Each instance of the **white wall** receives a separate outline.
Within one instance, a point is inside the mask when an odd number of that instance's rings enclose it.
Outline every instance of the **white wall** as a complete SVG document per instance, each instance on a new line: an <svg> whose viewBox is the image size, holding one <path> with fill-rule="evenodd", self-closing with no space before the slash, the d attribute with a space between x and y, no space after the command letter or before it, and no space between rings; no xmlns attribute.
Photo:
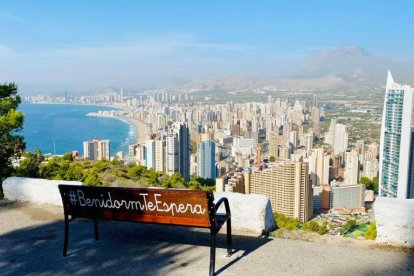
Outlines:
<svg viewBox="0 0 414 276"><path fill-rule="evenodd" d="M13 201L31 202L41 204L50 204L60 206L62 206L62 200L58 188L58 184L82 185L82 182L74 181L52 180L30 178L14 177L10 177L4 180L2 185L4 194L6 199Z"/></svg>
<svg viewBox="0 0 414 276"><path fill-rule="evenodd" d="M403 199L379 197L376 200L374 205L375 217L377 225L377 236L376 241L382 243L388 243L403 246L414 246L414 199Z"/></svg>
<svg viewBox="0 0 414 276"><path fill-rule="evenodd" d="M273 214L270 201L268 197L264 195L235 193L229 192L220 192L218 193L214 193L215 201L219 200L222 197L226 197L229 201L231 216L232 229L240 231L256 233L257 234L267 233L276 228L276 223ZM224 207L218 211L224 212Z"/></svg>
<svg viewBox="0 0 414 276"><path fill-rule="evenodd" d="M248 195L237 193L229 193L222 192L214 194L216 201L223 197L227 197L229 201L232 218L232 228L236 231L251 232L257 234L267 233L275 228L276 224L273 215L270 202L267 196L252 194ZM3 190L6 199L13 201L31 202L41 204L49 204L62 206L62 202L58 187L59 184L83 185L81 182L73 181L50 180L29 178L13 177L9 177L3 183ZM224 203L223 208L218 211L224 212Z"/></svg>

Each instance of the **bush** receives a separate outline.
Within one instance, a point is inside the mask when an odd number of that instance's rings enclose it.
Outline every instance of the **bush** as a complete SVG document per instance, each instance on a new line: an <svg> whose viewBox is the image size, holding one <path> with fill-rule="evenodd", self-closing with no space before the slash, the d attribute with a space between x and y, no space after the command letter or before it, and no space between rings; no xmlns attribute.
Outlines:
<svg viewBox="0 0 414 276"><path fill-rule="evenodd" d="M289 218L287 217L283 214L275 212L274 215L275 220L278 228L284 228L290 230L297 230L299 225L299 222L297 218Z"/></svg>
<svg viewBox="0 0 414 276"><path fill-rule="evenodd" d="M371 221L370 225L369 226L365 235L365 238L369 240L375 240L377 235L376 222L377 221Z"/></svg>
<svg viewBox="0 0 414 276"><path fill-rule="evenodd" d="M350 220L340 229L340 233L342 234L349 230L353 230L351 229L354 228L356 225L357 224L355 220Z"/></svg>
<svg viewBox="0 0 414 276"><path fill-rule="evenodd" d="M304 224L303 223L302 230L310 232L318 232L319 228L319 224L315 221L310 221L308 222Z"/></svg>
<svg viewBox="0 0 414 276"><path fill-rule="evenodd" d="M320 226L317 232L319 235L323 235L327 233L328 233L329 230L328 229L326 225L321 225L323 226Z"/></svg>

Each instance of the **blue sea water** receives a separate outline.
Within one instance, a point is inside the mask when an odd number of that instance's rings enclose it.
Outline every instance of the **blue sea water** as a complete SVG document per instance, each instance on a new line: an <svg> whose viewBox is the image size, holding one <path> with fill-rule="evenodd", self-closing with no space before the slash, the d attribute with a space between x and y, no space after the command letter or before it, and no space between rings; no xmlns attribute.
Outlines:
<svg viewBox="0 0 414 276"><path fill-rule="evenodd" d="M83 141L91 140L95 137L110 140L110 152L111 156L120 151L128 152L128 145L134 143L136 139L135 132L133 126L124 121L112 118L90 117L85 114L102 110L110 110L114 108L89 105L49 104L30 104L24 103L19 106L19 110L23 111L25 114L24 124L22 133L26 142L26 151L32 151L38 148L43 153L51 153L62 154L74 150L78 150L80 155L83 155Z"/></svg>

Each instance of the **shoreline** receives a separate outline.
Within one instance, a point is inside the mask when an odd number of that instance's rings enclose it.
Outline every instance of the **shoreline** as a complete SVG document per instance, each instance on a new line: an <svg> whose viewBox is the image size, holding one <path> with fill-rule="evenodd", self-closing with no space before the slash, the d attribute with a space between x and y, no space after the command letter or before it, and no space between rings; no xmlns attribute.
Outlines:
<svg viewBox="0 0 414 276"><path fill-rule="evenodd" d="M135 143L144 143L146 139L148 139L151 132L149 126L142 121L137 119L128 118L120 116L114 115L106 115L93 112L94 113L89 113L85 115L88 116L104 118L110 118L120 120L124 122L133 127L133 128L135 135Z"/></svg>
<svg viewBox="0 0 414 276"><path fill-rule="evenodd" d="M124 117L115 115L115 116L112 115L108 116L94 112L93 111L94 115L90 115L86 114L86 116L91 116L105 118L111 118L120 120L124 122L133 127L133 130L135 134L135 143L144 143L146 139L148 139L151 133L151 130L147 124L141 120L129 118ZM124 106L113 105L95 104L71 103L65 103L43 102L21 102L27 104L37 104L42 105L40 104L51 105L69 105L90 106L94 106L101 107L112 108L116 110L121 110L128 111L128 108ZM103 110L106 111L108 110Z"/></svg>

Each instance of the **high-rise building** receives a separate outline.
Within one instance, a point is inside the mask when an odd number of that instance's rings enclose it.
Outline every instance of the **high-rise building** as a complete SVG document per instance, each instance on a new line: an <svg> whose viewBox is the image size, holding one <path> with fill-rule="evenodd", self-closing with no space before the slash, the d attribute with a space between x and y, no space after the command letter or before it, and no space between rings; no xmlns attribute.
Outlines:
<svg viewBox="0 0 414 276"><path fill-rule="evenodd" d="M358 184L359 182L359 164L360 166L359 158L359 154L358 149L354 149L351 151L347 151L345 154L345 170L344 174L345 178L344 181L346 185L351 185Z"/></svg>
<svg viewBox="0 0 414 276"><path fill-rule="evenodd" d="M380 182L379 195L382 197L396 197L402 199L413 198L413 187L412 158L412 153L413 149L411 124L412 118L412 106L413 88L408 85L402 85L394 82L393 78L389 70L388 73L383 112L381 132L380 155L379 165L380 167Z"/></svg>
<svg viewBox="0 0 414 276"><path fill-rule="evenodd" d="M199 166L199 171L198 175L202 178L206 178L215 179L216 177L215 150L216 145L213 141L209 140L210 141L205 141L200 143L199 146L199 156L198 160Z"/></svg>
<svg viewBox="0 0 414 276"><path fill-rule="evenodd" d="M155 140L145 140L146 156L146 162L145 166L149 169L154 169L155 167Z"/></svg>
<svg viewBox="0 0 414 276"><path fill-rule="evenodd" d="M189 130L186 124L180 122L176 122L171 126L169 130L169 134L166 139L166 169L167 173L172 174L179 172L187 181L190 177L190 137Z"/></svg>
<svg viewBox="0 0 414 276"><path fill-rule="evenodd" d="M347 128L345 125L341 124L336 124L335 129L335 136L333 144L335 154L339 154L344 152L347 150L348 146L348 135Z"/></svg>
<svg viewBox="0 0 414 276"><path fill-rule="evenodd" d="M166 136L166 170L167 174L171 175L179 172L179 148L178 139L176 135Z"/></svg>
<svg viewBox="0 0 414 276"><path fill-rule="evenodd" d="M303 162L296 162L284 161L282 162L272 163L271 167L254 172L245 177L245 185L249 187L248 189L251 193L268 195L270 199L273 211L281 213L292 218L297 218L302 222L306 222L312 218L313 210L312 204L313 192L311 184L309 180L308 164Z"/></svg>
<svg viewBox="0 0 414 276"><path fill-rule="evenodd" d="M319 186L325 184L329 184L329 169L330 157L325 151L323 148L313 149L309 156L309 171L311 183L314 186Z"/></svg>
<svg viewBox="0 0 414 276"><path fill-rule="evenodd" d="M88 160L101 160L103 159L110 160L110 141L108 140L101 140L98 138L93 139L95 140L89 141L85 141L83 142L84 152L84 158Z"/></svg>
<svg viewBox="0 0 414 276"><path fill-rule="evenodd" d="M155 152L154 156L155 166L155 170L160 171L164 171L165 169L165 140L155 140L155 144L154 148Z"/></svg>

